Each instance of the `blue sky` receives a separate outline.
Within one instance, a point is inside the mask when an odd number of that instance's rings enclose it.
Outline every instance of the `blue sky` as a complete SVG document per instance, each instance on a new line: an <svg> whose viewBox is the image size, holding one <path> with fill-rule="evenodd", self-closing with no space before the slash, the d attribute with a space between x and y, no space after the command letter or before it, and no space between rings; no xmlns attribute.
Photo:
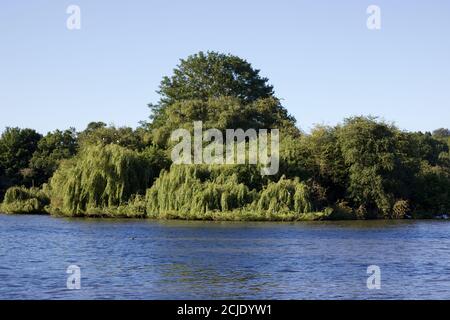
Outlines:
<svg viewBox="0 0 450 320"><path fill-rule="evenodd" d="M135 126L150 115L146 103L158 101L157 89L162 76L170 74L180 58L204 49L236 54L248 60L268 78L290 113L296 117L299 127L307 131L316 123L334 125L350 115L375 115L394 122L405 130L432 130L439 127L450 127L450 2L442 0L387 1L375 0L322 1L200 0L116 1L94 0L43 0L25 1L3 1L0 5L0 130L7 126L32 127L43 133L72 126L81 131L91 121L102 121L119 125ZM70 31L66 27L66 8L73 3L81 8L81 30ZM381 31L368 30L366 8L373 3L381 8Z"/></svg>

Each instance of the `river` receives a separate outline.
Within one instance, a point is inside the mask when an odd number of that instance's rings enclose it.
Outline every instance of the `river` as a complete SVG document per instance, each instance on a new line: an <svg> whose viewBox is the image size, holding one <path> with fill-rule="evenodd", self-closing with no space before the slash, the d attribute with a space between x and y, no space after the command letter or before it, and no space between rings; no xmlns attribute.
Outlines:
<svg viewBox="0 0 450 320"><path fill-rule="evenodd" d="M336 222L258 223L87 219L74 219L35 215L0 215L0 299L450 299L450 221L358 221ZM67 289L67 269L71 264L80 267L81 289L73 290ZM367 289L367 267L374 264L380 268L380 289Z"/></svg>

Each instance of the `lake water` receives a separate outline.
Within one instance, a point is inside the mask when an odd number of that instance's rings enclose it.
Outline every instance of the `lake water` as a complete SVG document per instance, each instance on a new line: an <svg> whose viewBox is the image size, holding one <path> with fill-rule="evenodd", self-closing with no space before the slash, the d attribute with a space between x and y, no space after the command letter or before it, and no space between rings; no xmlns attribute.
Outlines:
<svg viewBox="0 0 450 320"><path fill-rule="evenodd" d="M43 216L0 215L0 299L397 299L450 299L450 221L410 221L390 222L384 221L285 223L240 223L121 220L69 219ZM78 265L81 270L81 290L68 290L66 284L68 275L66 271L69 265ZM366 282L368 277L367 270L368 265L378 265L381 271L381 289L368 290Z"/></svg>

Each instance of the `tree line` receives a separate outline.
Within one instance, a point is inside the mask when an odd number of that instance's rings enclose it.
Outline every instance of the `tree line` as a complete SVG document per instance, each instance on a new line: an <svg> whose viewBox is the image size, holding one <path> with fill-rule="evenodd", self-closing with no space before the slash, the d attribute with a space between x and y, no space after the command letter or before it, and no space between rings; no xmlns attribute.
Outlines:
<svg viewBox="0 0 450 320"><path fill-rule="evenodd" d="M171 76L164 77L159 87L160 101L149 105L152 115L137 128L117 127L100 122L92 122L81 133L72 128L62 131L56 130L44 136L32 129L6 128L0 136L0 187L1 211L9 213L46 213L75 216L103 216L227 220L285 220L402 218L406 217L427 218L450 213L450 130L442 128L431 132L410 132L401 130L393 124L370 116L354 116L335 126L316 126L308 134L297 128L295 120L281 104L268 80L246 61L238 57L214 52L201 52L181 60ZM181 128L192 130L193 121L202 121L205 128L230 129L280 129L280 170L276 176L262 176L256 165L172 165L170 158L172 144L169 138L172 131Z"/></svg>

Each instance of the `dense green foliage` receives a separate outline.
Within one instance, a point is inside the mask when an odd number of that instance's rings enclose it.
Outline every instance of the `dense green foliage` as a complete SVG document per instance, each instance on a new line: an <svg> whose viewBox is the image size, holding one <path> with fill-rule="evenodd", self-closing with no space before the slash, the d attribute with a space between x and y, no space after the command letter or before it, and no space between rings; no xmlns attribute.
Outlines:
<svg viewBox="0 0 450 320"><path fill-rule="evenodd" d="M96 144L106 145L111 144L116 144L129 149L142 151L148 143L147 135L141 128L134 130L128 127L121 127L117 128L113 126L108 126L101 122L91 122L84 131L79 134L78 138L80 146L86 146Z"/></svg>
<svg viewBox="0 0 450 320"><path fill-rule="evenodd" d="M392 124L370 117L352 117L335 126L317 126L308 134L301 132L268 83L249 63L235 56L210 52L193 55L182 61L171 77L164 77L160 87L161 100L153 106L152 123L144 123L137 129L109 126L102 122L91 122L83 132L77 132L73 129L51 132L43 136L30 129L6 128L0 139L0 199L5 194L1 211L9 213L35 213L39 212L75 216L108 216L224 220L305 220L328 219L399 219L407 217L426 218L450 213L450 130L442 128L429 133L403 131ZM173 165L169 158L173 144L168 139L174 130L182 128L192 132L194 121L203 121L203 129L215 128L222 132L228 129L280 129L280 170L276 176L262 176L257 165Z"/></svg>
<svg viewBox="0 0 450 320"><path fill-rule="evenodd" d="M319 219L325 216L321 214L312 214L313 208L312 195L309 187L297 179L293 180L282 178L277 182L269 182L262 190L251 189L243 182L239 176L244 166L231 166L225 174L219 166L193 165L187 166L173 165L169 171L163 171L159 178L146 194L147 212L148 217L159 218L240 220L288 220Z"/></svg>
<svg viewBox="0 0 450 320"><path fill-rule="evenodd" d="M253 69L250 63L236 56L222 54L215 52L200 52L185 59L181 59L180 63L174 71L172 77L164 77L160 86L161 102L167 105L184 100L199 99L206 100L213 97L228 96L232 96L238 98L244 102L252 102L262 98L272 97L273 93L273 87L267 84L269 79L260 77L259 70Z"/></svg>
<svg viewBox="0 0 450 320"><path fill-rule="evenodd" d="M55 212L72 215L84 214L92 209L115 207L125 204L133 195L144 193L157 173L152 172L149 160L141 154L114 144L104 145L95 145L84 148L75 159L64 162L56 172L50 181L51 206Z"/></svg>
<svg viewBox="0 0 450 320"><path fill-rule="evenodd" d="M227 176L219 175L213 178L211 171L215 169L209 169L203 166L172 166L169 172L163 171L160 177L146 193L147 211L151 216L166 215L172 213L180 213L185 215L200 216L210 211L227 211L240 208L244 206L253 200L255 195L244 184L239 183L236 175Z"/></svg>
<svg viewBox="0 0 450 320"><path fill-rule="evenodd" d="M251 64L237 56L221 54L216 52L199 52L198 54L192 55L185 59L181 59L180 63L173 71L173 75L169 77L164 77L160 85L159 93L161 98L158 104L149 104L153 112L152 118L157 126L165 121L164 109L169 106L177 102L188 100L200 100L205 101L212 98L217 98L226 96L235 97L245 104L273 96L273 87L268 84L268 79L264 78L259 75L259 70L252 68Z"/></svg>
<svg viewBox="0 0 450 320"><path fill-rule="evenodd" d="M46 210L46 206L49 206L50 200L43 190L36 188L32 188L28 189L23 187L12 187L7 190L3 203L0 206L1 211L7 213L44 213Z"/></svg>
<svg viewBox="0 0 450 320"><path fill-rule="evenodd" d="M42 136L35 131L30 129L6 128L0 138L0 199L8 187L16 185L24 185L31 186L30 176L31 171L29 168L29 162L37 148L38 143Z"/></svg>
<svg viewBox="0 0 450 320"><path fill-rule="evenodd" d="M174 103L164 109L164 115L165 121L160 125L153 128L152 133L153 140L156 144L167 147L167 142L173 130L181 128L192 130L194 121L202 121L204 129L214 128L224 132L229 128L240 128L244 130L251 128L255 129L278 128L290 134L299 134L298 130L295 126L295 120L288 114L286 109L282 107L279 100L275 98L270 98L262 99L248 104L244 104L234 97L221 97L219 98L212 98L206 101L198 100L186 100Z"/></svg>
<svg viewBox="0 0 450 320"><path fill-rule="evenodd" d="M75 129L72 128L63 132L58 130L49 133L40 140L37 145L37 148L29 162L31 177L33 180L33 185L41 185L47 182L56 170L61 160L73 157L76 153L78 144Z"/></svg>
<svg viewBox="0 0 450 320"><path fill-rule="evenodd" d="M306 180L312 180L326 190L326 204L338 210L342 209L344 203L354 210L347 210L352 217L373 218L391 218L398 217L393 208L399 209L401 204L407 203L403 215L409 212L435 214L450 212L448 187L449 179L449 146L444 142L434 138L429 134L403 132L394 126L370 117L355 117L345 120L343 124L333 127L316 127L310 135L304 135L298 139L286 139L281 150L283 171L288 176L298 176Z"/></svg>

